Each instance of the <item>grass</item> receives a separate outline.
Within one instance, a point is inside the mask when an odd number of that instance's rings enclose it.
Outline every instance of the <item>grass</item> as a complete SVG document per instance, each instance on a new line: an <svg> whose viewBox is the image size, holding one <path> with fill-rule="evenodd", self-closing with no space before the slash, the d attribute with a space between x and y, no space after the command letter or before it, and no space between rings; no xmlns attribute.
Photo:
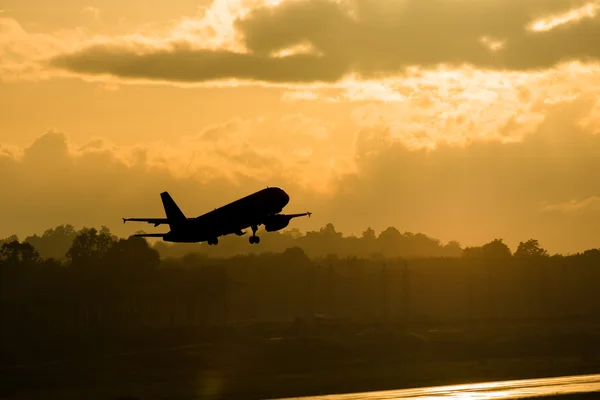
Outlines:
<svg viewBox="0 0 600 400"><path fill-rule="evenodd" d="M5 388L0 395L13 399L37 399L58 398L66 400L75 399L117 399L125 395L142 400L175 399L259 399L385 390L499 380L555 376L597 372L600 368L594 366L582 367L573 360L565 359L552 364L543 360L498 360L489 362L485 366L471 362L432 362L410 363L400 366L349 366L323 371L287 373L270 373L243 371L231 365L227 368L202 368L199 353L185 352L130 356L98 360L89 360L85 363L51 365L43 368L6 372L0 377L0 387Z"/></svg>
<svg viewBox="0 0 600 400"><path fill-rule="evenodd" d="M4 352L13 356L9 363L5 356L4 366L15 364L26 365L19 368L0 368L0 399L117 399L126 396L139 400L246 399L258 399L360 392L480 382L596 373L600 373L600 355L590 352L598 344L599 330L569 328L579 335L567 340L550 329L555 337L546 338L540 334L530 338L515 328L485 332L437 332L430 334L430 340L421 342L388 333L355 335L352 331L330 333L321 337L288 338L284 340L268 340L273 334L240 331L201 339L204 345L180 346L193 342L193 335L182 337L156 337L141 333L127 340L100 332L97 337L59 337L56 345L49 341L25 342L28 346L17 347L13 341L5 343ZM595 393L554 398L600 398ZM45 359L63 359L60 363L39 363ZM580 349L588 349L588 356L583 358ZM532 333L545 332L539 328Z"/></svg>

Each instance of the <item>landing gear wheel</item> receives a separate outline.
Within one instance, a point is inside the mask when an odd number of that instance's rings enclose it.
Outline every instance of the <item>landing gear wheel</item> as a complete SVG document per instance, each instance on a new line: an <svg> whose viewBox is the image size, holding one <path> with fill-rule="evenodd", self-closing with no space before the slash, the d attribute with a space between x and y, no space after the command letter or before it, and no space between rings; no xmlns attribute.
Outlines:
<svg viewBox="0 0 600 400"><path fill-rule="evenodd" d="M250 244L257 244L260 242L260 238L257 236L256 235L256 231L258 230L258 226L256 225L252 225L254 226L251 226L252 231L252 235L249 239Z"/></svg>
<svg viewBox="0 0 600 400"><path fill-rule="evenodd" d="M215 239L209 239L207 242L208 245L217 245L218 243L218 238L213 238Z"/></svg>

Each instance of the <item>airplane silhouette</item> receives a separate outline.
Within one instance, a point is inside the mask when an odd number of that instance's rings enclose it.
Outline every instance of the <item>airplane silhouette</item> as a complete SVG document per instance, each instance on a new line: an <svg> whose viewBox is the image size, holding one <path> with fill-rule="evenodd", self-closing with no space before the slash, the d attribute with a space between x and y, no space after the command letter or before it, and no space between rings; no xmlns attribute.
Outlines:
<svg viewBox="0 0 600 400"><path fill-rule="evenodd" d="M218 245L218 237L232 234L240 236L245 234L244 229L251 227L252 235L249 239L250 244L258 244L261 240L256 234L259 225L264 225L267 232L272 232L285 228L293 218L304 216L312 216L311 212L296 214L279 214L289 202L289 195L283 190L276 187L268 187L195 218L187 218L180 209L167 191L160 194L165 212L167 218L123 218L123 223L128 221L145 222L155 225L168 224L170 228L169 233L149 234L136 234L132 236L141 237L159 237L168 242L191 243L206 242L210 245Z"/></svg>

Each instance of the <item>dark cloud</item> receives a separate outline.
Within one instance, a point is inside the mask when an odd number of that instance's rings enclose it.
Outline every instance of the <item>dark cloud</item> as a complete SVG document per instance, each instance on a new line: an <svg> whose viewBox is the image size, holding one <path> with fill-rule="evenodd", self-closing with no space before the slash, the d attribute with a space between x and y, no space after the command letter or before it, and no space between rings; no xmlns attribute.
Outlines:
<svg viewBox="0 0 600 400"><path fill-rule="evenodd" d="M31 146L24 150L24 154L25 160L34 159L39 163L44 165L46 167L54 165L56 160L64 160L68 152L67 139L63 133L55 132L51 131L35 140Z"/></svg>
<svg viewBox="0 0 600 400"><path fill-rule="evenodd" d="M350 71L369 78L401 71L404 67L417 65L428 67L442 64L471 64L481 68L519 70L543 69L568 60L599 60L600 54L597 39L600 35L600 18L588 18L575 23L564 24L546 32L531 32L525 27L537 18L564 12L583 5L585 1L555 0L463 0L458 2L446 0L408 0L396 1L352 0L342 3L325 0L298 0L285 2L276 7L259 8L235 23L250 53L242 54L225 51L202 51L179 45L168 51L162 50L141 53L131 49L108 45L96 45L71 54L60 55L51 61L54 66L85 74L111 74L126 78L142 78L188 82L198 82L229 78L282 82L336 81ZM272 54L291 47L309 43L320 55L306 54L275 58ZM493 51L480 41L484 37L504 43L504 48Z"/></svg>
<svg viewBox="0 0 600 400"><path fill-rule="evenodd" d="M90 75L107 73L124 78L163 80L190 83L226 79L254 80L276 82L297 82L308 83L322 81L336 81L345 74L347 66L336 58L327 56L319 57L302 54L278 58L271 58L250 54L241 54L224 51L194 50L186 46L143 54L139 54L128 48L113 47L109 45L97 45L72 54L61 55L51 61L52 66Z"/></svg>
<svg viewBox="0 0 600 400"><path fill-rule="evenodd" d="M445 0L419 1L406 0L390 2L386 1L358 0L350 1L350 15L347 6L324 0L306 0L286 3L275 9L258 9L237 24L246 37L246 43L250 50L263 54L283 49L305 40L324 54L335 56L348 61L354 71L370 74L393 71L406 66L415 65L430 66L442 63L453 64L467 63L486 68L528 69L549 67L563 60L600 57L600 50L594 38L600 36L600 24L598 20L589 20L542 33L528 32L526 26L536 17L568 10L584 3L559 0L529 0L486 1L466 0L458 2ZM483 36L506 42L505 49L494 53L480 42Z"/></svg>

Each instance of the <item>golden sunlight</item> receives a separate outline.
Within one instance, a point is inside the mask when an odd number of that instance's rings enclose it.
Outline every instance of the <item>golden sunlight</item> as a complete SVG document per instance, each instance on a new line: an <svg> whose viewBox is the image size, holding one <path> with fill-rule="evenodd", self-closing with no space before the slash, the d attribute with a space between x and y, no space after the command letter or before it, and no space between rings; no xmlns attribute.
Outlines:
<svg viewBox="0 0 600 400"><path fill-rule="evenodd" d="M581 21L584 19L590 19L596 17L597 13L600 8L600 1L595 1L593 2L589 2L582 6L568 11L564 13L554 15L539 19L531 23L528 27L529 30L536 32L546 32L566 24L576 23Z"/></svg>

